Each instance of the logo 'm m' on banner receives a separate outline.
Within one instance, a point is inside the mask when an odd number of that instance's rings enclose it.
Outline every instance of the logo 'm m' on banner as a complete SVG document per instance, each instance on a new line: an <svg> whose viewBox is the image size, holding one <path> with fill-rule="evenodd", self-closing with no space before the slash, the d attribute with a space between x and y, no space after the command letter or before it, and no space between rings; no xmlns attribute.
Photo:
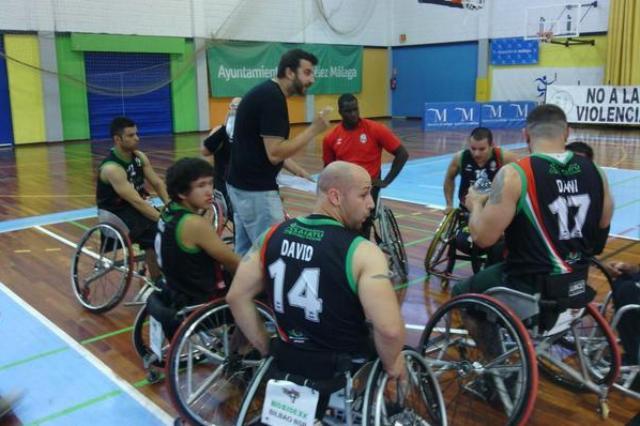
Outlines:
<svg viewBox="0 0 640 426"><path fill-rule="evenodd" d="M315 71L315 84L309 89L308 94L323 94L356 93L361 92L362 80L362 46L343 46L316 44L307 44L301 45L277 43L245 42L225 42L216 44L208 49L207 55L211 90L211 95L215 97L225 97L242 96L255 85L267 79L276 77L279 60L283 53L294 48L301 48L315 55L318 59L318 64Z"/></svg>
<svg viewBox="0 0 640 426"><path fill-rule="evenodd" d="M563 109L569 123L579 123L623 125L631 125L640 126L640 86L558 86L554 85L547 89L546 103L556 105Z"/></svg>
<svg viewBox="0 0 640 426"><path fill-rule="evenodd" d="M466 128L473 128L479 126L480 120L480 104L475 102L453 102L449 103L424 103L423 130L435 130L457 128L455 129Z"/></svg>
<svg viewBox="0 0 640 426"><path fill-rule="evenodd" d="M525 124L528 113L536 106L536 102L524 101L515 101L511 102L494 102L480 103L476 102L424 103L423 130L444 130L453 128L460 129L469 129L481 126L492 128L523 128Z"/></svg>
<svg viewBox="0 0 640 426"><path fill-rule="evenodd" d="M481 104L481 114L480 121L482 126L490 128L520 128L524 127L528 113L536 106L536 102L524 101L516 102L489 102Z"/></svg>

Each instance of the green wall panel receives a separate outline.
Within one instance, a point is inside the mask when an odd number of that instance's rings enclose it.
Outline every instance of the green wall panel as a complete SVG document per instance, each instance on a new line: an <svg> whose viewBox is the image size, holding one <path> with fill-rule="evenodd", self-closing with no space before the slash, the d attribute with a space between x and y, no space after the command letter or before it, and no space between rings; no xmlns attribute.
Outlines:
<svg viewBox="0 0 640 426"><path fill-rule="evenodd" d="M84 85L85 79L84 54L80 51L73 51L71 45L71 37L68 35L56 35L56 45L59 79L60 97L63 133L63 140L89 139L90 135L86 86Z"/></svg>
<svg viewBox="0 0 640 426"><path fill-rule="evenodd" d="M172 92L173 126L174 132L189 132L198 130L198 111L196 69L194 53L194 42L190 40L186 40L184 46L184 52L181 54L171 54L171 75L172 81L171 88Z"/></svg>
<svg viewBox="0 0 640 426"><path fill-rule="evenodd" d="M149 36L121 35L91 34L74 33L71 36L72 49L80 51L109 52L159 53L182 54L185 49L185 39L177 37Z"/></svg>

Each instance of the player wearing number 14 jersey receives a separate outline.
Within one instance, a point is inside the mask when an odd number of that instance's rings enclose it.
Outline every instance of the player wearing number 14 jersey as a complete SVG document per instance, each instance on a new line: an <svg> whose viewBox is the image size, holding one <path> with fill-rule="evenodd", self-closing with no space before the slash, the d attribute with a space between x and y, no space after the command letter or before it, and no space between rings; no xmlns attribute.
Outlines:
<svg viewBox="0 0 640 426"><path fill-rule="evenodd" d="M328 165L320 175L318 182L318 196L312 215L287 221L270 229L243 259L226 298L237 323L251 343L263 354L269 353L269 343L264 326L258 319L252 300L265 289L275 314L280 336L271 347L275 365L282 371L314 380L332 379L340 371L346 371L341 359L352 360L372 352L365 317L371 321L375 348L387 373L394 379L404 376L404 360L400 354L404 341L404 327L396 297L390 282L387 263L383 252L375 245L357 234L372 208L371 178L363 167L338 160ZM329 395L321 394L317 412L320 418ZM349 361L346 368L351 370Z"/></svg>
<svg viewBox="0 0 640 426"><path fill-rule="evenodd" d="M482 247L493 244L505 232L507 255L505 262L492 266L454 287L453 294L468 292L483 292L494 285L504 285L530 293L542 292L544 297L560 300L568 306L574 304L584 304L592 294L586 285L590 257L601 252L606 241L613 210L613 204L605 176L590 159L565 151L564 146L569 132L564 112L555 105L543 105L532 110L528 117L524 135L532 155L503 167L496 177L490 195L482 195L471 189L466 200L466 206L471 212L469 226L474 243Z"/></svg>

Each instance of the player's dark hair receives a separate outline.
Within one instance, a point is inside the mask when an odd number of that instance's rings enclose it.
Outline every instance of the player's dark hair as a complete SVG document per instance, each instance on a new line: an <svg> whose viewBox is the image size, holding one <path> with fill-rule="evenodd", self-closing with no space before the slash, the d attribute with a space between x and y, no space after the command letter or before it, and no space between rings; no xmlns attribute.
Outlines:
<svg viewBox="0 0 640 426"><path fill-rule="evenodd" d="M121 116L113 119L110 125L110 134L112 138L117 135L122 136L124 132L124 128L137 126L135 122L127 117Z"/></svg>
<svg viewBox="0 0 640 426"><path fill-rule="evenodd" d="M575 141L569 143L565 145L565 149L574 152L574 153L583 155L592 160L593 160L594 156L594 152L591 146L584 142L580 141Z"/></svg>
<svg viewBox="0 0 640 426"><path fill-rule="evenodd" d="M526 121L526 128L529 135L532 139L551 139L561 137L567 129L567 119L563 110L558 106L551 104L544 104L536 107L528 114Z"/></svg>
<svg viewBox="0 0 640 426"><path fill-rule="evenodd" d="M208 177L213 176L214 171L213 166L202 158L190 158L186 157L179 160L169 167L166 173L166 183L168 195L173 201L177 202L181 201L179 195L188 195L191 189L191 183L202 177Z"/></svg>
<svg viewBox="0 0 640 426"><path fill-rule="evenodd" d="M487 139L490 146L493 142L493 136L491 130L485 127L475 127L471 132L470 137L477 141Z"/></svg>

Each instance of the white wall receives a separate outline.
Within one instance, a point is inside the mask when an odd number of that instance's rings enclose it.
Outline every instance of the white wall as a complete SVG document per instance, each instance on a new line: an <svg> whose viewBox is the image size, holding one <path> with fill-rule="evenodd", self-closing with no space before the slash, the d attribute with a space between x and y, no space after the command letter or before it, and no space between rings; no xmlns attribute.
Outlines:
<svg viewBox="0 0 640 426"><path fill-rule="evenodd" d="M172 36L246 40L298 42L385 46L389 44L391 9L390 0L0 0L0 30L76 32ZM321 16L319 5L327 12L329 24Z"/></svg>
<svg viewBox="0 0 640 426"><path fill-rule="evenodd" d="M567 3L589 3L585 0L575 0L571 1L555 0L485 0L486 7L479 11L474 11L428 4L421 4L416 0L394 0L391 36L390 44L394 46L469 41L485 38L515 37L524 35L525 9L533 7L563 5ZM597 8L590 9L581 24L581 32L606 32L608 27L609 0L599 0ZM398 39L403 32L407 37L407 41L403 44Z"/></svg>
<svg viewBox="0 0 640 426"><path fill-rule="evenodd" d="M248 40L367 45L369 46L410 45L468 41L486 38L521 36L524 32L525 12L526 7L564 4L565 0L485 0L486 6L482 11L473 11L421 3L416 0L0 0L0 30L78 32L174 36ZM582 23L581 32L602 32L607 31L609 0L599 0L597 8L590 10ZM319 10L320 4L328 14L329 25L323 18ZM400 43L399 34L406 34L407 42Z"/></svg>

